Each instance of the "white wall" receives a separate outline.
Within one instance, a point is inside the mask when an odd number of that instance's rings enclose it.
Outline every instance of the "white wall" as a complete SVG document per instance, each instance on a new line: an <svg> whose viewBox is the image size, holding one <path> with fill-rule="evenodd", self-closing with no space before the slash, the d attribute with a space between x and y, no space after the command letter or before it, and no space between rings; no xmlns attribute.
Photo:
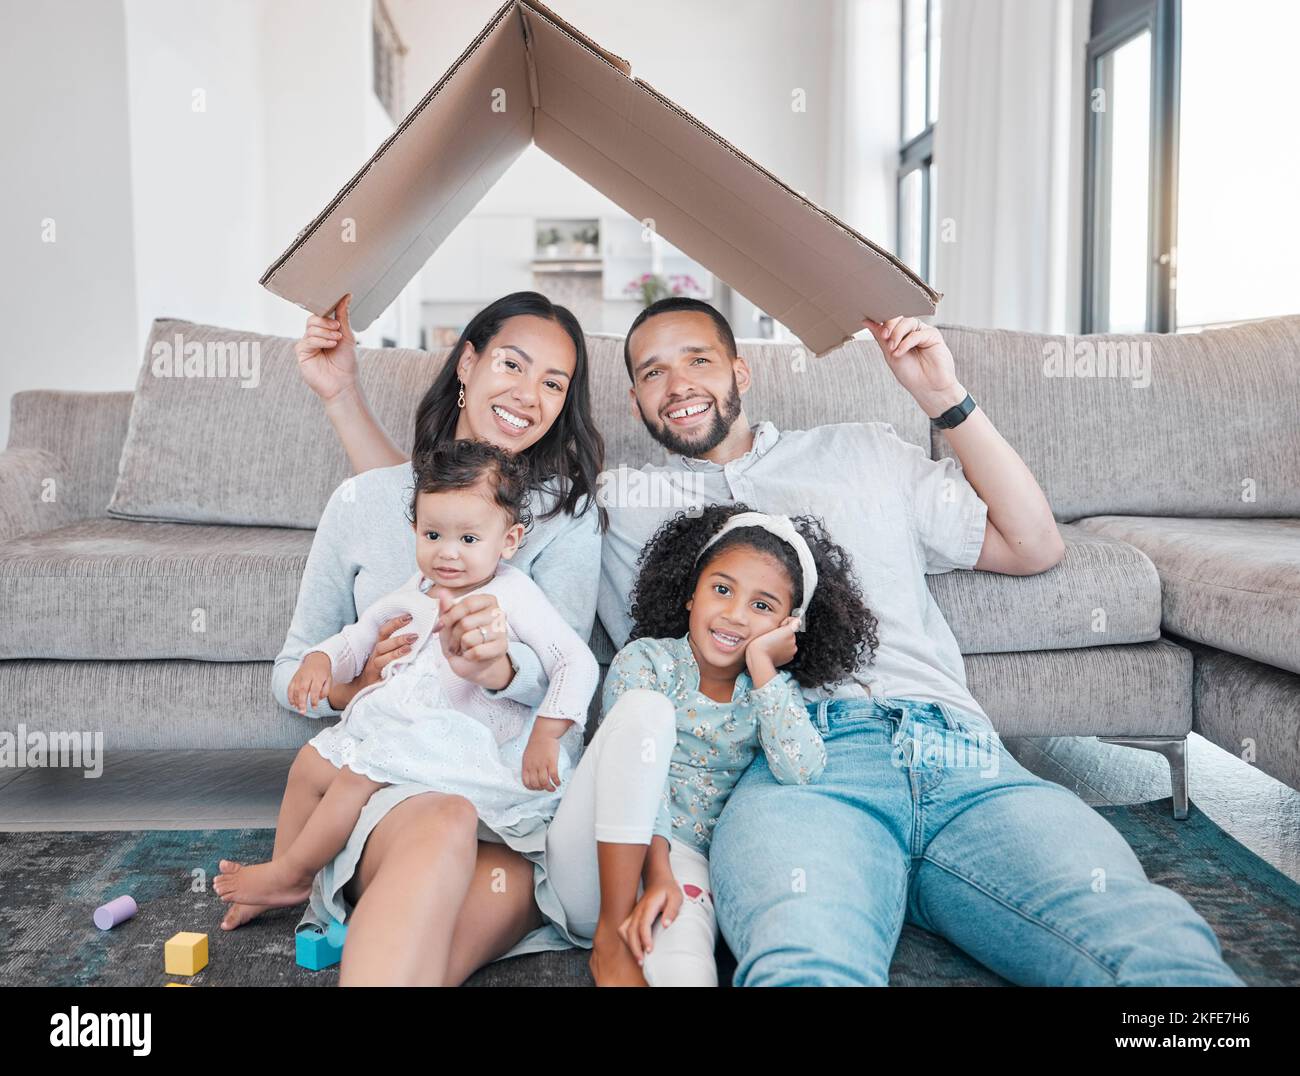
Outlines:
<svg viewBox="0 0 1300 1076"><path fill-rule="evenodd" d="M370 0L48 0L0 0L0 109L6 134L0 152L7 196L0 211L0 314L8 331L0 375L0 437L7 432L9 397L21 388L128 389L134 385L149 325L159 315L297 336L307 314L259 287L258 277L361 165L392 127L371 92ZM876 124L897 125L896 0L665 0L648 7L596 0L554 0L555 11L631 62L632 70L760 162L881 244L893 246L892 158L873 139ZM388 0L408 45L406 107L416 102L497 9L497 0ZM610 201L535 148L526 153L475 211L489 217L595 217L620 212ZM382 335L413 344L419 323L419 280L361 339L374 344ZM737 300L731 311L739 334L753 335L749 304ZM55 219L57 243L40 242L40 221ZM791 110L791 92L806 91L807 111ZM204 91L204 111L195 111L195 89Z"/></svg>
<svg viewBox="0 0 1300 1076"><path fill-rule="evenodd" d="M267 292L257 283L264 270L351 177L393 128L371 90L370 0L221 0L127 0L139 325L143 335L154 317L164 315L288 335L300 334L307 312ZM205 112L192 111L194 90L206 92Z"/></svg>
<svg viewBox="0 0 1300 1076"><path fill-rule="evenodd" d="M0 445L7 438L10 397L26 388L106 390L133 388L152 319L169 316L296 337L308 314L259 286L260 275L392 131L393 124L372 92L369 0L50 0L0 0L0 108L5 136L0 148L6 198L0 208L0 309L8 345L0 369ZM383 335L411 345L418 341L418 281L360 339L375 344ZM53 218L56 242L42 242L41 221Z"/></svg>
<svg viewBox="0 0 1300 1076"><path fill-rule="evenodd" d="M51 0L36 5L22 0L0 0L0 156L4 198L0 206L0 311L4 342L0 349L0 447L8 441L10 399L16 391L46 387L94 390L130 387L142 353L137 347L124 18L121 4ZM42 242L43 219L54 221L54 242Z"/></svg>

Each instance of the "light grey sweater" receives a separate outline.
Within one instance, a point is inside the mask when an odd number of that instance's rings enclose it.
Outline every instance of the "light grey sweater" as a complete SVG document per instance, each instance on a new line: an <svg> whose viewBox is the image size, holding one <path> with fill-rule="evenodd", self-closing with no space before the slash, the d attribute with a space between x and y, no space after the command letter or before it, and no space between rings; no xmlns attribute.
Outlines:
<svg viewBox="0 0 1300 1076"><path fill-rule="evenodd" d="M301 581L296 607L284 645L274 664L272 687L277 703L290 710L286 689L305 653L358 619L358 612L401 586L416 570L414 530L406 514L413 485L413 470L409 462L387 468L375 469L350 478L334 491L321 516ZM582 640L589 640L594 623L601 551L596 506L588 501L582 516L559 515L546 522L535 522L510 564L528 574ZM486 694L512 699L534 709L541 704L548 686L540 658L524 643L512 640L508 649L518 671L506 689ZM535 493L530 506L536 518L554 502L554 491ZM306 711L312 717L337 716L340 712L324 701Z"/></svg>

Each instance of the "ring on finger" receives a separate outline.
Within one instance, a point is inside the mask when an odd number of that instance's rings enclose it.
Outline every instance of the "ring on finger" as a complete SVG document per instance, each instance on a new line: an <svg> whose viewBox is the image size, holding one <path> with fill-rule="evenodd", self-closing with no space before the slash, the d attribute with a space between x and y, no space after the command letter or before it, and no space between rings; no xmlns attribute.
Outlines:
<svg viewBox="0 0 1300 1076"><path fill-rule="evenodd" d="M485 628L481 626L478 630L480 630L481 640L484 643L488 642L489 636Z"/></svg>

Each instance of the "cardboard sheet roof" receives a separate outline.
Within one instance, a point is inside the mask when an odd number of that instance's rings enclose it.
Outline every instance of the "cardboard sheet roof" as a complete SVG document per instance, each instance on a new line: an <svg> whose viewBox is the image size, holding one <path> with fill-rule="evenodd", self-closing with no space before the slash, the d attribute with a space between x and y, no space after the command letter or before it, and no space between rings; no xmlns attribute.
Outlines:
<svg viewBox="0 0 1300 1076"><path fill-rule="evenodd" d="M371 158L266 271L260 281L269 290L316 314L325 314L344 293L352 292L351 322L358 329L374 321L531 141L639 220L653 219L657 232L788 328L816 354L825 353L861 329L862 318L933 314L940 296L902 263L780 180L631 72L630 65L533 0L509 0ZM343 223L355 221L354 242L344 242ZM496 92L504 90L504 108L492 109Z"/></svg>

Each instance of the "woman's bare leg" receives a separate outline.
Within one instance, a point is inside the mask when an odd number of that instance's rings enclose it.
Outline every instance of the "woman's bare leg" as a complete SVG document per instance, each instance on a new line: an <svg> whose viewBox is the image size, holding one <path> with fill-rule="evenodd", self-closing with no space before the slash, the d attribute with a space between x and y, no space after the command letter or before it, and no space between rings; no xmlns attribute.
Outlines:
<svg viewBox="0 0 1300 1076"><path fill-rule="evenodd" d="M309 897L313 878L345 845L371 795L385 786L343 765L336 773L327 791L289 846L266 863L237 866L235 870L219 874L214 881L214 887L225 902L281 907L299 904Z"/></svg>
<svg viewBox="0 0 1300 1076"><path fill-rule="evenodd" d="M480 840L474 875L454 928L446 979L447 985L459 985L477 970L505 953L529 932L542 925L543 919L535 901L533 864L522 855L504 844Z"/></svg>
<svg viewBox="0 0 1300 1076"><path fill-rule="evenodd" d="M408 798L391 809L369 836L353 881L354 903L340 970L340 985L441 985L446 981L453 930L474 874L477 855L477 813L471 802L459 796L430 792Z"/></svg>
<svg viewBox="0 0 1300 1076"><path fill-rule="evenodd" d="M272 857L279 856L290 846L322 799L338 772L337 768L325 759L311 745L304 745L295 758L288 775L285 792L278 817ZM268 906L262 905L233 903L221 921L222 930L235 929L259 915ZM220 872L227 873L239 870L242 864L224 859L219 862Z"/></svg>

